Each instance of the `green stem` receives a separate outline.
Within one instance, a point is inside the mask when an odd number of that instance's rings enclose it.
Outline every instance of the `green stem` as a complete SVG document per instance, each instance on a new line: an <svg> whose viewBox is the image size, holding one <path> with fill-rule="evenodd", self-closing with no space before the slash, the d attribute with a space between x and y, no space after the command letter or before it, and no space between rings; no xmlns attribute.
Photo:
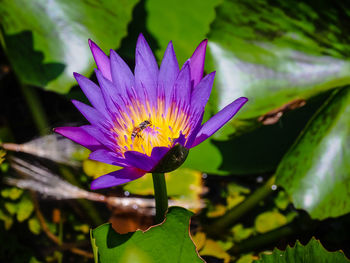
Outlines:
<svg viewBox="0 0 350 263"><path fill-rule="evenodd" d="M168 208L168 200L166 184L164 173L154 173L152 174L153 180L155 201L156 205L156 214L155 223L158 224L162 222L163 222L166 213Z"/></svg>
<svg viewBox="0 0 350 263"><path fill-rule="evenodd" d="M229 210L221 217L216 220L212 224L207 227L207 231L208 235L215 237L220 235L226 232L229 227L233 226L236 221L248 212L258 204L262 200L272 193L272 186L275 181L275 176L272 176L262 187L258 189L252 194L244 201L230 210Z"/></svg>
<svg viewBox="0 0 350 263"><path fill-rule="evenodd" d="M36 90L32 87L22 84L21 85L21 89L24 97L27 103L32 116L40 135L45 135L48 133L50 125L49 124L48 120L41 102L39 98Z"/></svg>

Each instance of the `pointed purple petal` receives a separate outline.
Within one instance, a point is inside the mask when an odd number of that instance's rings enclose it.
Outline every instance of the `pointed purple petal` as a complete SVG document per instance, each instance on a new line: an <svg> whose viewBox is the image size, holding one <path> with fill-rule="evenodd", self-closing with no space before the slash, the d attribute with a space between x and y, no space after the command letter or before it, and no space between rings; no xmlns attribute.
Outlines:
<svg viewBox="0 0 350 263"><path fill-rule="evenodd" d="M123 169L104 175L100 177L99 177L92 182L90 188L93 190L111 187L126 183L137 179L144 175L145 173L144 171L134 168L123 168Z"/></svg>
<svg viewBox="0 0 350 263"><path fill-rule="evenodd" d="M232 118L239 110L248 100L248 99L244 97L240 97L230 104L224 108L211 118L204 124L198 133L194 142L191 147L191 148L199 144L205 140L213 134Z"/></svg>
<svg viewBox="0 0 350 263"><path fill-rule="evenodd" d="M95 61L98 68L106 78L112 81L111 71L109 58L108 57L93 41L89 39L89 45L93 55Z"/></svg>
<svg viewBox="0 0 350 263"><path fill-rule="evenodd" d="M113 50L111 50L110 53L111 70L113 82L116 87L117 87L118 91L122 96L126 96L127 95L126 91L130 88L135 86L135 80L134 76L129 67L119 55Z"/></svg>
<svg viewBox="0 0 350 263"><path fill-rule="evenodd" d="M102 95L100 88L93 82L87 78L77 73L73 73L74 76L81 88L84 93L89 100L93 107L100 111L101 113L105 114L107 113L106 108L105 102Z"/></svg>
<svg viewBox="0 0 350 263"><path fill-rule="evenodd" d="M204 112L203 112L200 114L197 113L197 117L195 114L193 117L193 119L197 119L194 123L193 127L190 133L189 133L187 141L185 145L183 145L187 148L191 148L192 145L196 138L196 137L202 126L201 124L203 119Z"/></svg>
<svg viewBox="0 0 350 263"><path fill-rule="evenodd" d="M153 105L155 105L157 96L158 66L156 60L150 48L143 35L140 34L137 41L135 59L135 72L136 92L142 95L143 93L147 95L147 97Z"/></svg>
<svg viewBox="0 0 350 263"><path fill-rule="evenodd" d="M94 138L107 148L108 148L113 151L116 147L115 142L115 140L111 140L106 133L102 132L99 128L93 125L86 125L81 127L85 132Z"/></svg>
<svg viewBox="0 0 350 263"><path fill-rule="evenodd" d="M169 42L168 46L164 54L164 55L160 68L158 79L158 97L164 96L166 103L167 106L171 97L172 89L179 72L179 68L175 53L173 47L172 42Z"/></svg>
<svg viewBox="0 0 350 263"><path fill-rule="evenodd" d="M124 153L124 154L126 161L131 166L138 168L145 171L151 171L152 169L156 164L150 157L145 154L139 152L133 151L128 151Z"/></svg>
<svg viewBox="0 0 350 263"><path fill-rule="evenodd" d="M191 66L191 78L194 87L199 83L203 76L205 57L206 49L208 40L203 40L196 49L193 54L190 60Z"/></svg>
<svg viewBox="0 0 350 263"><path fill-rule="evenodd" d="M151 157L154 162L154 163L158 164L158 163L165 155L170 149L171 148L165 147L156 147L152 149Z"/></svg>
<svg viewBox="0 0 350 263"><path fill-rule="evenodd" d="M211 93L212 88L215 75L215 71L206 76L200 81L198 85L194 87L191 97L191 108L192 112L196 113L200 113L205 110L204 109L207 103Z"/></svg>
<svg viewBox="0 0 350 263"><path fill-rule="evenodd" d="M191 93L191 77L189 61L187 61L179 73L174 85L173 90L174 88L175 98L176 102L181 104L183 105L187 105L190 103Z"/></svg>
<svg viewBox="0 0 350 263"><path fill-rule="evenodd" d="M117 157L114 153L105 149L99 149L95 151L94 151L89 155L89 159L112 165L120 166L124 167L129 166L125 163L125 159Z"/></svg>
<svg viewBox="0 0 350 263"><path fill-rule="evenodd" d="M113 113L114 115L119 113L120 109L125 109L125 104L123 100L122 101L122 97L114 84L102 75L102 74L99 70L95 69L96 76L100 85L103 97L106 105L109 112Z"/></svg>
<svg viewBox="0 0 350 263"><path fill-rule="evenodd" d="M83 125L82 127L58 127L54 129L54 133L55 132L62 135L75 142L83 146L92 151L99 149L103 147L95 138L91 136L82 129Z"/></svg>
<svg viewBox="0 0 350 263"><path fill-rule="evenodd" d="M98 111L92 107L85 104L81 102L74 100L72 100L72 102L76 108L80 111L85 118L92 124L100 125L102 123L107 123L107 119L105 118L103 114L102 114Z"/></svg>

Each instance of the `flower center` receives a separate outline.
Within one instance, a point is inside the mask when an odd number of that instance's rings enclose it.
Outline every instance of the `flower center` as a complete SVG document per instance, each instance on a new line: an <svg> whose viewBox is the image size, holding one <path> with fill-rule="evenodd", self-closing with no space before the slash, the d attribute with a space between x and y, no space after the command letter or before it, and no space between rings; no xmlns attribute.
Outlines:
<svg viewBox="0 0 350 263"><path fill-rule="evenodd" d="M145 106L142 102L135 102L135 101L127 106L127 111L122 113L120 117L116 119L113 129L118 150L123 154L127 151L137 151L150 156L153 148L156 147L172 147L174 139L177 139L181 133L187 137L190 130L189 121L189 116L186 111L182 110L174 103L165 109L164 104L159 100L157 107L151 107L147 102Z"/></svg>

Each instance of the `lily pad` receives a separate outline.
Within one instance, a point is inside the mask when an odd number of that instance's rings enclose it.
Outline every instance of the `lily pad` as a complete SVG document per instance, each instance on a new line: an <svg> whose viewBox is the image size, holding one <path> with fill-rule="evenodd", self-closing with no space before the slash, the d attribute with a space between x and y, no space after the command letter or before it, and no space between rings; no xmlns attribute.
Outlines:
<svg viewBox="0 0 350 263"><path fill-rule="evenodd" d="M78 72L84 75L89 75L92 71L94 64L87 40L91 38L105 51L119 46L121 41L127 34L127 25L131 19L132 9L138 0L124 1L93 0L89 1L44 1L34 0L30 1L22 0L4 0L0 6L0 16L2 20L2 31L0 31L0 39L7 55L17 75L22 83L36 86L60 93L67 93L76 82L73 77L72 72Z"/></svg>
<svg viewBox="0 0 350 263"><path fill-rule="evenodd" d="M98 262L102 263L107 262L127 262L122 260L133 258L138 260L135 262L160 262L164 263L169 262L203 262L198 255L194 245L189 235L189 221L192 213L180 207L173 207L169 209L167 217L163 223L155 226L144 232L140 230L132 233L124 234L118 234L112 229L111 224L105 224L97 228L92 231L92 239L95 247L94 251L98 251ZM130 251L136 248L136 256L131 255ZM142 261L143 257L148 260Z"/></svg>
<svg viewBox="0 0 350 263"><path fill-rule="evenodd" d="M330 252L325 249L319 241L314 238L312 238L308 244L304 246L298 241L296 243L294 247L287 247L285 251L283 251L276 249L270 254L261 254L259 260L255 260L254 263L316 263L329 263L333 262L342 263L349 263L350 261L346 258L342 252L338 251L334 252Z"/></svg>
<svg viewBox="0 0 350 263"><path fill-rule="evenodd" d="M223 2L216 10L216 18L212 24L209 36L209 48L214 70L217 70L216 78L217 100L218 107L222 108L238 97L243 96L249 98L249 102L243 109L238 117L243 119L259 117L292 101L299 99L307 99L324 91L350 83L350 63L348 59L350 53L349 36L343 34L343 30L350 21L349 4L345 4L338 8L331 2L320 5L312 2L304 3L296 3L292 1L284 1L260 0L256 1L232 0Z"/></svg>
<svg viewBox="0 0 350 263"><path fill-rule="evenodd" d="M222 1L218 0L196 0L192 1L180 0L165 1L159 0L146 0L147 18L147 28L153 36L157 38L160 49L156 53L157 57L161 59L167 46L169 41L173 41L175 52L181 66L184 61L189 58L194 50L201 40L205 39L210 29L210 24L215 18L215 7Z"/></svg>
<svg viewBox="0 0 350 263"><path fill-rule="evenodd" d="M293 146L287 153L281 162L276 172L276 183L284 188L291 197L294 205L298 208L306 210L314 219L324 219L330 217L337 217L350 212L350 168L348 162L350 155L350 88L348 87L335 93L326 105L324 105L307 126L299 138Z"/></svg>

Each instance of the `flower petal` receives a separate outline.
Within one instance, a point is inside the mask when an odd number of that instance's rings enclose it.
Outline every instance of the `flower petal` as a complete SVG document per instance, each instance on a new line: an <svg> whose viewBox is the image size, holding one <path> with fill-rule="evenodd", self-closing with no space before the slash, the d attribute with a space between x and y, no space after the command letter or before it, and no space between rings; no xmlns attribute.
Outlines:
<svg viewBox="0 0 350 263"><path fill-rule="evenodd" d="M198 133L194 142L191 146L190 148L191 148L199 144L205 140L213 134L219 129L235 115L239 110L248 100L248 99L244 97L240 97L224 108L206 122L202 127Z"/></svg>
<svg viewBox="0 0 350 263"><path fill-rule="evenodd" d="M82 127L60 127L54 128L54 132L58 133L83 146L92 151L105 147L99 143L96 139L87 133L82 129L83 125Z"/></svg>
<svg viewBox="0 0 350 263"><path fill-rule="evenodd" d="M111 71L109 58L108 57L93 41L89 39L89 45L93 55L95 61L98 68L106 78L112 81Z"/></svg>
<svg viewBox="0 0 350 263"><path fill-rule="evenodd" d="M89 155L89 159L105 163L118 166L126 167L129 166L125 163L125 159L117 157L114 153L105 149L99 149L95 151L94 151Z"/></svg>
<svg viewBox="0 0 350 263"><path fill-rule="evenodd" d="M158 99L160 98L164 98L166 103L165 105L168 105L170 100L174 83L178 75L179 71L178 61L177 61L172 42L169 42L169 43L165 52L164 55L160 68L158 79Z"/></svg>
<svg viewBox="0 0 350 263"><path fill-rule="evenodd" d="M190 60L191 72L191 79L193 87L194 87L199 83L203 76L205 57L206 49L208 40L206 39L201 42L194 52Z"/></svg>
<svg viewBox="0 0 350 263"><path fill-rule="evenodd" d="M86 133L95 138L103 145L111 150L114 150L116 147L115 142L110 136L105 133L107 132L102 132L101 129L93 125L86 125L81 127Z"/></svg>
<svg viewBox="0 0 350 263"><path fill-rule="evenodd" d="M211 93L212 88L215 75L215 71L207 75L201 80L197 86L195 86L191 95L191 109L193 113L200 113L205 110L204 109L207 103Z"/></svg>
<svg viewBox="0 0 350 263"><path fill-rule="evenodd" d="M133 151L128 151L124 153L124 154L126 161L131 166L141 169L145 171L151 171L154 166L156 165L155 161L145 154L139 152Z"/></svg>
<svg viewBox="0 0 350 263"><path fill-rule="evenodd" d="M135 72L136 92L142 97L144 93L153 105L155 105L157 97L157 90L158 70L158 66L155 58L150 48L143 35L140 34L137 41L135 59Z"/></svg>
<svg viewBox="0 0 350 263"><path fill-rule="evenodd" d="M146 172L139 169L133 168L123 168L123 169L113 172L110 173L97 178L91 183L91 187L89 187L93 190L111 187L126 183L134 180L139 178L145 174Z"/></svg>
<svg viewBox="0 0 350 263"><path fill-rule="evenodd" d="M72 102L74 105L82 114L91 124L94 124L98 126L101 126L101 124L105 124L107 123L107 119L105 118L103 114L102 114L94 108L83 103L79 101L73 100L72 101Z"/></svg>
<svg viewBox="0 0 350 263"><path fill-rule="evenodd" d="M113 113L113 115L119 114L119 113L121 109L125 109L125 104L121 97L119 92L114 84L102 75L102 74L99 70L95 69L96 76L100 85L103 97L106 105L109 112Z"/></svg>
<svg viewBox="0 0 350 263"><path fill-rule="evenodd" d="M98 110L102 113L105 114L107 113L106 108L105 102L102 95L101 90L96 84L87 78L77 73L73 73L74 76L82 90L86 96L89 100L92 106Z"/></svg>
<svg viewBox="0 0 350 263"><path fill-rule="evenodd" d="M117 88L119 93L123 96L125 97L127 94L127 89L135 86L135 80L134 76L129 67L124 61L114 50L110 50L110 55L111 71L113 82L113 83Z"/></svg>
<svg viewBox="0 0 350 263"><path fill-rule="evenodd" d="M156 147L152 149L151 157L156 164L158 164L158 163L165 155L170 149L171 148L165 147ZM152 168L154 168L153 166Z"/></svg>
<svg viewBox="0 0 350 263"><path fill-rule="evenodd" d="M182 105L189 105L191 96L191 79L190 66L189 61L187 61L179 73L177 78L173 87L173 91L175 95L175 99L178 104L179 102L179 106Z"/></svg>

